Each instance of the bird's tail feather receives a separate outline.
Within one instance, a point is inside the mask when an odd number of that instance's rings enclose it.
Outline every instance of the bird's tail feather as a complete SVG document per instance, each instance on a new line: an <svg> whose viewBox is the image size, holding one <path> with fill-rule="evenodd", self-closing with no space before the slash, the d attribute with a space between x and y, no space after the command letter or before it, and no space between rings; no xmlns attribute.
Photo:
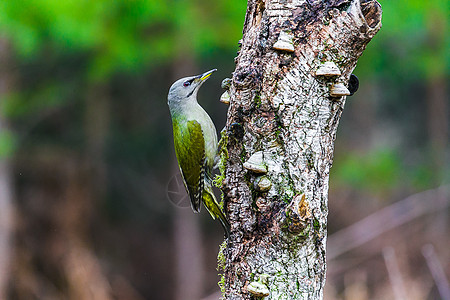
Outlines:
<svg viewBox="0 0 450 300"><path fill-rule="evenodd" d="M227 237L227 239L230 235L230 225L224 214L217 201L213 193L211 188L205 188L203 192L203 201L205 205L205 206L212 217L214 219L218 218L222 226Z"/></svg>

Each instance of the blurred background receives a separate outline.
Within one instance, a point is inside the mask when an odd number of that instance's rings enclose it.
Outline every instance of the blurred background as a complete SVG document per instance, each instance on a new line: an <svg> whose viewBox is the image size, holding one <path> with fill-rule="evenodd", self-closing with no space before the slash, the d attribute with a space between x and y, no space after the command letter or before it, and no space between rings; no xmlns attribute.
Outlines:
<svg viewBox="0 0 450 300"><path fill-rule="evenodd" d="M223 238L221 227L203 211L199 216L192 213L180 182L173 147L170 116L166 102L168 88L176 79L215 68L219 69L199 93L200 102L211 115L219 132L225 123L227 107L219 101L221 80L231 75L245 15L246 1L126 0L24 0L0 2L0 299L162 299L219 299L216 255ZM449 116L450 39L449 30L450 2L437 0L380 1L383 7L383 28L369 44L354 73L360 78L360 90L348 99L337 135L334 165L330 175L328 262L326 299L444 299L449 297L450 255L449 185L450 181Z"/></svg>

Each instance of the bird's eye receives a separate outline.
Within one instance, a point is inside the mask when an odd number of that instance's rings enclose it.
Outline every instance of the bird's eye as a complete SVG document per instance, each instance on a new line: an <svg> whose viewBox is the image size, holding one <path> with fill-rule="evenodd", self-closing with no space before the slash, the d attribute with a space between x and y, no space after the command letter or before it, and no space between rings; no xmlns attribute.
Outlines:
<svg viewBox="0 0 450 300"><path fill-rule="evenodd" d="M187 81L183 83L183 86L186 87L190 86L191 82Z"/></svg>

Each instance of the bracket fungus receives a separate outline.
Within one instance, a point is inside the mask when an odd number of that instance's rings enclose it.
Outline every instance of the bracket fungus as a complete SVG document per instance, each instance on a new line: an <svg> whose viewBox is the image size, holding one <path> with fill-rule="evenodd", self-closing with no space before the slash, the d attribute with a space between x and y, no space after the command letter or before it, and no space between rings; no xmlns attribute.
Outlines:
<svg viewBox="0 0 450 300"><path fill-rule="evenodd" d="M267 176L260 176L256 178L254 182L254 187L256 191L261 192L265 192L269 191L272 186L272 184L270 180Z"/></svg>
<svg viewBox="0 0 450 300"><path fill-rule="evenodd" d="M337 65L333 62L332 61L328 61L324 63L316 70L315 76L320 76L330 77L334 76L340 76L341 74L341 72Z"/></svg>
<svg viewBox="0 0 450 300"><path fill-rule="evenodd" d="M281 31L278 38L277 42L273 45L273 49L285 51L289 52L293 52L295 51L293 41L293 34L287 31Z"/></svg>
<svg viewBox="0 0 450 300"><path fill-rule="evenodd" d="M230 101L230 96L228 92L229 91L225 91L221 96L220 98L220 102L224 103L225 104L229 105Z"/></svg>
<svg viewBox="0 0 450 300"><path fill-rule="evenodd" d="M333 84L330 89L330 95L333 97L338 97L347 96L351 94L349 90L347 88L343 83L335 83L337 84Z"/></svg>
<svg viewBox="0 0 450 300"><path fill-rule="evenodd" d="M262 151L258 151L251 155L250 157L243 165L244 168L255 173L260 173L264 174L268 172L268 169L266 164L265 164Z"/></svg>
<svg viewBox="0 0 450 300"><path fill-rule="evenodd" d="M256 297L265 297L269 295L270 291L267 286L268 282L268 275L266 274L261 274L258 281L254 281L248 284L247 289L247 291L254 295Z"/></svg>
<svg viewBox="0 0 450 300"><path fill-rule="evenodd" d="M247 287L248 292L249 292L255 296L258 297L265 297L269 295L270 293L270 292L266 285L262 283L258 282L251 282Z"/></svg>

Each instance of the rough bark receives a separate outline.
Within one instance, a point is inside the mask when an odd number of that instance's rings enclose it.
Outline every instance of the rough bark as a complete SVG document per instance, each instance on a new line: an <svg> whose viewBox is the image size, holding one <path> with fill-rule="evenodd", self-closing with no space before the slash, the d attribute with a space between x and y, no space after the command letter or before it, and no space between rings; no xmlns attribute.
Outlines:
<svg viewBox="0 0 450 300"><path fill-rule="evenodd" d="M328 182L337 127L345 102L345 97L332 97L329 92L333 84L340 83L347 85L350 75L367 44L381 27L381 6L375 1L344 0L310 1L293 0L289 1L249 0L240 51L236 60L237 64L229 91L231 98L226 127L223 132L222 167L225 171L221 187L225 196L225 209L232 225L232 233L223 252L224 281L223 288L225 299L251 299L265 295L267 299L322 299L326 268L325 256L328 203ZM338 76L316 76L316 70L326 61L334 62L342 74ZM284 46L279 47L280 38L285 40Z"/></svg>

